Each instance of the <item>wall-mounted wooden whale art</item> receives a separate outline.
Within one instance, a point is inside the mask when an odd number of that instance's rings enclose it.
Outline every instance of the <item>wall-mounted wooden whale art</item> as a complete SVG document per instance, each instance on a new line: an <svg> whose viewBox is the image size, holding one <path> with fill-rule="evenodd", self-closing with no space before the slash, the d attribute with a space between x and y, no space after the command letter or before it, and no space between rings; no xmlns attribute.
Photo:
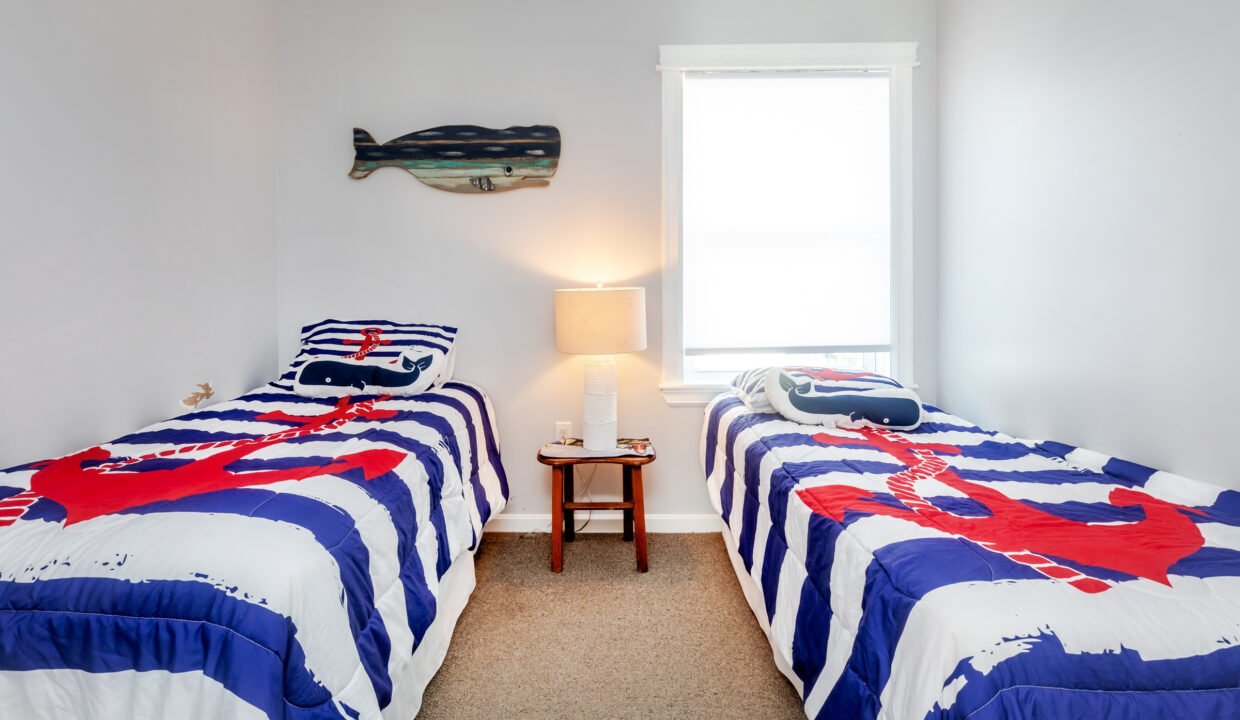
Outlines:
<svg viewBox="0 0 1240 720"><path fill-rule="evenodd" d="M556 127L544 125L516 126L498 130L469 125L450 125L411 133L382 144L377 143L371 134L360 128L354 128L355 161L349 176L360 180L381 167L397 167L405 170L427 185L447 191L469 193L500 191L526 187L544 187L556 171L561 149L560 133Z"/></svg>

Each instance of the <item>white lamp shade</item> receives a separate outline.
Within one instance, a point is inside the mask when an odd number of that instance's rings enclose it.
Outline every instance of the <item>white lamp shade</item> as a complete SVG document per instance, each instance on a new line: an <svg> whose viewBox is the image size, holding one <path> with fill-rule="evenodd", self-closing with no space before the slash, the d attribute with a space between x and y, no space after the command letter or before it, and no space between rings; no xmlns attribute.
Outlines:
<svg viewBox="0 0 1240 720"><path fill-rule="evenodd" d="M577 354L602 355L641 351L647 347L645 316L645 289L638 287L562 289L555 292L556 345L560 352Z"/></svg>

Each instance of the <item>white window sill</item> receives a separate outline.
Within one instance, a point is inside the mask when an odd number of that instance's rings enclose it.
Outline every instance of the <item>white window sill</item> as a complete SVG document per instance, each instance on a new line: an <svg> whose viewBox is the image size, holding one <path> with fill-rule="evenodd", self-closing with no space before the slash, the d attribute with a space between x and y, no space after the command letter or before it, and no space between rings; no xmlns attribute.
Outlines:
<svg viewBox="0 0 1240 720"><path fill-rule="evenodd" d="M667 403L671 406L704 406L721 393L731 390L732 386L728 384L661 384L660 388Z"/></svg>

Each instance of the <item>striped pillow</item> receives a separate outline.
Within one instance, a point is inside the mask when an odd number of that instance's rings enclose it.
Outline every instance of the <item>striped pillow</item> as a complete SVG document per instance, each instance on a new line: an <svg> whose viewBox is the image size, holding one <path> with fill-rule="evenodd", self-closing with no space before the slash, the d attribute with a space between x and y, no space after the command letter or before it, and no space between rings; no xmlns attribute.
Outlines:
<svg viewBox="0 0 1240 720"><path fill-rule="evenodd" d="M769 413L776 411L767 398L765 388L765 378L769 368L763 367L748 370L737 375L731 383L739 397L751 411L759 413Z"/></svg>
<svg viewBox="0 0 1240 720"><path fill-rule="evenodd" d="M417 323L400 323L384 320L347 320L327 319L302 328L300 351L275 385L282 388L292 390L298 372L311 359L333 359L371 363L399 363L399 359L405 352L432 355L434 361L429 369L434 375L429 389L440 387L453 377L457 328L444 325Z"/></svg>

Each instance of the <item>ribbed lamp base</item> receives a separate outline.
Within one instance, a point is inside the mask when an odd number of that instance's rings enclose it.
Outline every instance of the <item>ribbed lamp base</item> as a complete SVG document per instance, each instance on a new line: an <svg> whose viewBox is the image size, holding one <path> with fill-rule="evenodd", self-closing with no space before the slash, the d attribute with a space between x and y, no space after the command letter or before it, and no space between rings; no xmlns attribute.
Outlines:
<svg viewBox="0 0 1240 720"><path fill-rule="evenodd" d="M613 356L608 355L602 356L588 356L586 360L583 405L583 444L586 450L600 451L611 450L616 447L617 432L616 370Z"/></svg>

